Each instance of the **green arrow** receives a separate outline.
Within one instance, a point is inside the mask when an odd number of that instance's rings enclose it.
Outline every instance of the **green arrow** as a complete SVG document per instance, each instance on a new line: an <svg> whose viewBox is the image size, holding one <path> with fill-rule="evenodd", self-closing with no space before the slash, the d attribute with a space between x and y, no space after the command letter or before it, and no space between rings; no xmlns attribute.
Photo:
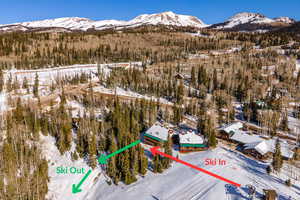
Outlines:
<svg viewBox="0 0 300 200"><path fill-rule="evenodd" d="M138 140L120 149L115 152L112 153L108 155L107 156L103 154L98 158L98 162L101 164L107 164L107 159L109 159L111 157L115 156L115 155L120 153L140 143L142 141Z"/></svg>
<svg viewBox="0 0 300 200"><path fill-rule="evenodd" d="M91 173L92 171L93 170L89 170L77 185L75 184L72 185L72 193L74 194L78 193L82 191L80 188L83 183L88 177Z"/></svg>

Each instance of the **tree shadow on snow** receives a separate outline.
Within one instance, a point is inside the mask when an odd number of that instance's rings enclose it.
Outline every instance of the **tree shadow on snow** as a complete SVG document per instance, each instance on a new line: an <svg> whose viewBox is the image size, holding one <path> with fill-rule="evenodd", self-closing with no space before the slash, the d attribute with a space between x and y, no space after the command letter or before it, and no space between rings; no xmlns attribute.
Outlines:
<svg viewBox="0 0 300 200"><path fill-rule="evenodd" d="M253 199L263 199L264 195L256 191L254 195L253 194ZM241 187L242 190L247 194L249 194L250 191L248 187ZM250 199L249 196L248 198Z"/></svg>
<svg viewBox="0 0 300 200"><path fill-rule="evenodd" d="M241 193L238 189L238 188L230 184L227 184L225 185L226 195L232 195L235 197L229 199L242 199L249 200L248 197L247 197L242 194Z"/></svg>
<svg viewBox="0 0 300 200"><path fill-rule="evenodd" d="M299 187L294 184L291 186L293 187L297 190L300 191L300 187Z"/></svg>
<svg viewBox="0 0 300 200"><path fill-rule="evenodd" d="M294 200L294 198L293 198L289 196L290 197L279 195L278 198L278 200Z"/></svg>
<svg viewBox="0 0 300 200"><path fill-rule="evenodd" d="M153 195L151 195L153 199L157 200L161 200Z"/></svg>

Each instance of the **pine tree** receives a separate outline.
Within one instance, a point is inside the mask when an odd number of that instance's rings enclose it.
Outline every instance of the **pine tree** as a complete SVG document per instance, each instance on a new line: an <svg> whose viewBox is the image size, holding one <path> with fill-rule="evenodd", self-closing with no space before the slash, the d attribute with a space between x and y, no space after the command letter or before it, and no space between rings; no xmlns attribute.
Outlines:
<svg viewBox="0 0 300 200"><path fill-rule="evenodd" d="M164 152L169 155L172 155L172 142L170 136L168 136L167 140L164 144L163 147L164 145ZM171 159L167 158L164 158L163 163L163 168L166 169L170 167Z"/></svg>
<svg viewBox="0 0 300 200"><path fill-rule="evenodd" d="M145 175L147 172L148 164L148 160L144 153L144 149L141 147L139 147L139 172L141 175Z"/></svg>
<svg viewBox="0 0 300 200"><path fill-rule="evenodd" d="M215 131L216 130L212 130L209 137L209 146L215 148L217 145L217 141Z"/></svg>
<svg viewBox="0 0 300 200"><path fill-rule="evenodd" d="M196 76L195 67L193 66L191 70L191 85L194 86L196 85Z"/></svg>
<svg viewBox="0 0 300 200"><path fill-rule="evenodd" d="M89 165L92 166L90 167L94 169L97 165L97 161L96 156L97 152L96 147L96 138L95 134L91 133L92 135L89 142L88 147L89 153L88 151L89 155Z"/></svg>
<svg viewBox="0 0 300 200"><path fill-rule="evenodd" d="M119 180L117 174L118 176L117 172L118 173L116 165L116 157L111 157L113 158L110 158L107 167L108 165L107 171L107 175L112 178L115 184L118 184ZM115 138L110 138L109 141L110 143L109 148L109 152L111 153L117 151L117 147L115 142L114 139Z"/></svg>
<svg viewBox="0 0 300 200"><path fill-rule="evenodd" d="M122 179L124 183L128 185L129 184L132 182L130 168L130 163L128 151L125 151L123 154L122 158L121 156L122 164L121 169L122 175Z"/></svg>
<svg viewBox="0 0 300 200"><path fill-rule="evenodd" d="M173 117L173 119L174 123L178 125L181 121L182 119L182 110L180 106L178 105L174 105L173 108L173 114L174 112Z"/></svg>
<svg viewBox="0 0 300 200"><path fill-rule="evenodd" d="M159 169L160 162L159 155L155 155L153 158L153 171L154 173L158 173Z"/></svg>
<svg viewBox="0 0 300 200"><path fill-rule="evenodd" d="M12 76L11 73L7 81L6 82L6 88L7 92L11 92L13 90L12 81Z"/></svg>
<svg viewBox="0 0 300 200"><path fill-rule="evenodd" d="M14 116L17 123L18 123L22 122L24 118L23 113L23 107L21 103L21 98L18 98L17 101L16 110L15 108Z"/></svg>
<svg viewBox="0 0 300 200"><path fill-rule="evenodd" d="M84 154L84 143L83 139L84 141L82 130L83 126L82 128L82 123L79 123L79 125L77 131L77 137L76 150L78 153L80 158L83 158Z"/></svg>
<svg viewBox="0 0 300 200"><path fill-rule="evenodd" d="M201 85L201 84L207 86L207 73L204 67L205 66L200 66L199 70L198 71L198 84Z"/></svg>
<svg viewBox="0 0 300 200"><path fill-rule="evenodd" d="M218 70L214 69L213 74L213 90L219 89L218 88L218 78L217 71Z"/></svg>
<svg viewBox="0 0 300 200"><path fill-rule="evenodd" d="M274 170L276 171L280 171L281 167L282 169L283 162L281 152L281 146L279 140L279 138L276 142L275 153L273 155L273 160L272 165Z"/></svg>
<svg viewBox="0 0 300 200"><path fill-rule="evenodd" d="M4 77L2 69L0 69L0 93L3 91L4 87Z"/></svg>
<svg viewBox="0 0 300 200"><path fill-rule="evenodd" d="M280 126L283 131L289 131L288 124L288 115L286 111L284 114L283 112L282 120L281 121L281 125Z"/></svg>
<svg viewBox="0 0 300 200"><path fill-rule="evenodd" d="M207 141L207 142L210 147L215 148L217 144L216 133L214 122L211 118L211 117L206 114L203 114L203 115L199 117L198 122L198 131L202 133Z"/></svg>
<svg viewBox="0 0 300 200"><path fill-rule="evenodd" d="M36 72L35 79L33 89L34 98L35 96L37 98L39 95L39 78L37 73Z"/></svg>
<svg viewBox="0 0 300 200"><path fill-rule="evenodd" d="M182 104L183 100L184 92L184 88L183 81L180 81L180 82L177 88L176 97L176 103L178 104Z"/></svg>

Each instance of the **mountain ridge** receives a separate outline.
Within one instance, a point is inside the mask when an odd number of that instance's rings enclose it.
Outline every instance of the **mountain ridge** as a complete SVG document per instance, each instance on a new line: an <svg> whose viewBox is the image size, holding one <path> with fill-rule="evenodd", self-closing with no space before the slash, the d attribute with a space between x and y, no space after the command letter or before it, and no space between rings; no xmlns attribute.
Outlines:
<svg viewBox="0 0 300 200"><path fill-rule="evenodd" d="M296 20L286 17L269 18L259 13L245 12L241 12L234 15L223 22L215 24L208 25L198 18L194 16L177 14L171 11L166 11L166 12L147 14L142 14L128 21L118 20L110 19L112 20L98 20L98 21L82 17L65 17L32 21L17 23L2 25L0 25L0 32L27 31L46 28L49 29L62 28L59 30L74 31L86 31L92 29L96 30L115 29L133 28L145 25L160 25L184 27L204 28L208 28L222 30L252 31L263 29L270 30L276 27L287 26L296 23Z"/></svg>

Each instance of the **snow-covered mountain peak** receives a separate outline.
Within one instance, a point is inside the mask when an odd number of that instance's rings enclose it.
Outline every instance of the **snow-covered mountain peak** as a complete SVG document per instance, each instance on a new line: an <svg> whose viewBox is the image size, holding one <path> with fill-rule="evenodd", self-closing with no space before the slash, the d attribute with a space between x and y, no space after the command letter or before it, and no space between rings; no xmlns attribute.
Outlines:
<svg viewBox="0 0 300 200"><path fill-rule="evenodd" d="M226 21L223 23L218 24L214 25L213 24L214 28L221 29L225 29L230 28L228 29L235 27L239 25L248 24L267 24L275 22L276 21L263 15L259 13L245 12L240 12L242 13L237 13L237 14L231 17Z"/></svg>
<svg viewBox="0 0 300 200"><path fill-rule="evenodd" d="M196 17L187 15L182 15L176 14L172 11L168 11L166 12L151 14L146 14L140 15L133 19L134 20L129 21L129 24L147 24L156 25L160 24L165 25L184 26L203 27L208 26L201 21L201 20Z"/></svg>
<svg viewBox="0 0 300 200"><path fill-rule="evenodd" d="M241 27L242 24L244 29L245 28L247 27L249 29L253 28L253 30L267 27L264 25L275 26L276 26L276 22L278 22L288 24L292 24L296 21L292 19L287 17L281 17L272 19L265 16L259 13L246 12L242 12L230 17L226 22L213 25L212 26L213 28L222 29L229 29L238 27L242 28Z"/></svg>
<svg viewBox="0 0 300 200"><path fill-rule="evenodd" d="M259 13L245 12L240 12L242 13L238 13L231 17L228 21L231 21L241 19L254 19L261 18L265 18L265 16Z"/></svg>
<svg viewBox="0 0 300 200"><path fill-rule="evenodd" d="M266 16L263 15L258 13L242 12L243 13L239 13L230 18L227 22L230 22L232 24L237 24L254 23L258 23L256 24L265 23L270 23L274 22L274 20L266 17Z"/></svg>

